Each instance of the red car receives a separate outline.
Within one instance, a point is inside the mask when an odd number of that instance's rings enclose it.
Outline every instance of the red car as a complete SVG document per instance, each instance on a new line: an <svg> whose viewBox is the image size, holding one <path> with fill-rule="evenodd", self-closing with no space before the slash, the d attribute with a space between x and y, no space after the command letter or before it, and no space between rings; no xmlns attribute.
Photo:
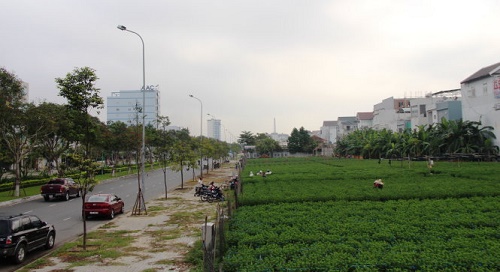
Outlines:
<svg viewBox="0 0 500 272"><path fill-rule="evenodd" d="M115 214L124 212L124 203L122 199L117 196L113 194L95 194L89 196L86 200L84 204L84 215L86 219L93 216L101 216L108 217L112 220L115 216Z"/></svg>

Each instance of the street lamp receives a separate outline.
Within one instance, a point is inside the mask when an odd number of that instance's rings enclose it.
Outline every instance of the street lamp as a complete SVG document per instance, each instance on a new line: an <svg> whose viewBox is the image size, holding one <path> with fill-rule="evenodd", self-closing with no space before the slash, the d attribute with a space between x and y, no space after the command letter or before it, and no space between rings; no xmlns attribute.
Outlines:
<svg viewBox="0 0 500 272"><path fill-rule="evenodd" d="M202 101L198 98L190 94L189 96L199 101L201 106L200 121L200 178L204 177L203 176L203 164L202 145L202 136L203 112L203 106Z"/></svg>
<svg viewBox="0 0 500 272"><path fill-rule="evenodd" d="M142 49L143 65L143 70L142 101L142 135L141 158L141 174L142 190L140 183L139 185L137 198L133 210L133 214L140 214L141 210L146 210L145 204L143 196L143 191L145 191L145 99L145 94L146 90L145 81L145 47L143 39L139 34L133 31L129 30L123 25L118 25L117 28L123 31L130 32L137 35L140 39L142 43L143 51Z"/></svg>

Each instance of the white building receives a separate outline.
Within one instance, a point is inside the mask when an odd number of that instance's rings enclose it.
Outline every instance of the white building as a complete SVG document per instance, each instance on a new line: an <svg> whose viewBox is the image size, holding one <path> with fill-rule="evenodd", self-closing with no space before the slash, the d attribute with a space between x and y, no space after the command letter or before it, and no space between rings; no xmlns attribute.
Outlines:
<svg viewBox="0 0 500 272"><path fill-rule="evenodd" d="M410 99L395 99L391 96L390 98L384 99L381 103L374 105L372 128L379 130L386 129L391 130L395 132L401 132L406 128L410 127Z"/></svg>
<svg viewBox="0 0 500 272"><path fill-rule="evenodd" d="M338 131L337 121L323 121L323 127L322 125L320 129L320 133L318 136L325 140L327 144L332 144L336 143L337 139L337 129Z"/></svg>
<svg viewBox="0 0 500 272"><path fill-rule="evenodd" d="M498 135L500 130L500 62L481 69L465 79L461 83L462 105L462 111L464 120L481 122L482 126L489 126L493 127L495 135ZM500 139L498 136L494 141L494 145L500 145Z"/></svg>
<svg viewBox="0 0 500 272"><path fill-rule="evenodd" d="M280 133L272 132L274 133L268 134L267 134L269 137L278 142L279 145L283 148L287 148L289 135L288 134Z"/></svg>
<svg viewBox="0 0 500 272"><path fill-rule="evenodd" d="M346 135L358 129L358 122L356 116L348 116L346 117L338 117L337 122L337 139L340 139Z"/></svg>
<svg viewBox="0 0 500 272"><path fill-rule="evenodd" d="M359 112L356 114L356 118L358 123L358 129L369 128L371 128L373 123L373 112Z"/></svg>
<svg viewBox="0 0 500 272"><path fill-rule="evenodd" d="M157 126L156 122L157 118L160 114L160 100L158 86L146 86L146 90L144 93L140 90L124 90L111 93L111 96L107 97L107 123L120 121L128 125L142 124L143 93L145 96L145 112L144 110L145 118L145 124L150 124Z"/></svg>
<svg viewBox="0 0 500 272"><path fill-rule="evenodd" d="M212 119L207 120L207 137L221 141L222 141L221 136L221 120L212 118Z"/></svg>

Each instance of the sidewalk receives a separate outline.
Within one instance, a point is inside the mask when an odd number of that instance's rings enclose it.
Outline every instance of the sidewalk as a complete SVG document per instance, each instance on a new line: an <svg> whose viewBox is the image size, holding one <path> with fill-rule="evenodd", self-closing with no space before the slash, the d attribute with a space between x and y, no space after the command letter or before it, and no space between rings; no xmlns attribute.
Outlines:
<svg viewBox="0 0 500 272"><path fill-rule="evenodd" d="M194 188L198 182L189 180L185 184L183 189L177 188L168 193L168 200L159 198L145 204L148 210L148 215L131 216L130 212L119 216L110 221L105 221L104 225L97 229L101 231L111 232L130 231L134 241L126 247L118 249L124 254L116 258L102 258L98 255L91 256L77 261L85 265L75 266L71 262L60 257L56 257L52 254L46 257L47 264L34 268L24 268L17 271L48 272L57 271L92 272L96 271L107 272L179 271L190 271L191 265L184 262L185 257L196 241L201 239L201 227L207 216L210 223L214 220L216 208L220 203L212 203L202 202L199 197L194 197ZM209 172L209 174L204 174L205 184L213 181L219 186L235 174L234 163L226 163L220 168Z"/></svg>

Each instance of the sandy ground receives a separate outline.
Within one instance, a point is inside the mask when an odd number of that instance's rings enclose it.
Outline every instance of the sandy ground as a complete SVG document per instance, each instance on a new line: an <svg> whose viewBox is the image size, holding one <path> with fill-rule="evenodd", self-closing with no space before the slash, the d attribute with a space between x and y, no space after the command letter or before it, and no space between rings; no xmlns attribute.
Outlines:
<svg viewBox="0 0 500 272"><path fill-rule="evenodd" d="M69 271L80 272L112 272L121 271L125 272L158 271L190 271L190 265L184 262L184 257L193 246L196 241L201 239L201 227L208 216L208 222L213 222L219 202L209 203L201 201L199 197L194 197L194 188L198 182L187 181L182 189L178 188L168 193L167 200L160 198L145 204L148 210L147 215L138 215L132 216L130 212L118 216L103 227L99 228L110 232L124 230L133 231L134 242L129 246L134 251L126 250L123 256L115 259L104 259L97 255L92 257L90 262L86 262L85 266L74 266L70 263L56 257L47 256L51 264L40 268L29 270L36 272L65 272ZM204 174L205 183L213 181L218 185L222 185L226 181L235 173L234 164L223 164L221 168L209 172L209 174ZM157 236L159 232L164 235L172 232L172 239L162 239L158 242Z"/></svg>

